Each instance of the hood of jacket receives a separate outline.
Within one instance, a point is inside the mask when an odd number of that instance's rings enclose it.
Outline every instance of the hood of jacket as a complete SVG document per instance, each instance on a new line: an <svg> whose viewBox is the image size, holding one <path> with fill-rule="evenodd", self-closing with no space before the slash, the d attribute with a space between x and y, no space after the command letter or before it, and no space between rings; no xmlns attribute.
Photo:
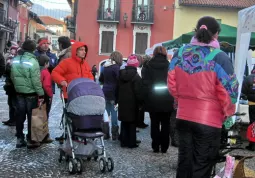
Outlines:
<svg viewBox="0 0 255 178"><path fill-rule="evenodd" d="M119 78L121 81L128 82L132 80L137 74L137 68L130 66L126 66L125 69L121 70L120 69L120 74Z"/></svg>
<svg viewBox="0 0 255 178"><path fill-rule="evenodd" d="M60 58L65 55L69 52L71 53L71 46L67 48L62 50L58 55L59 59Z"/></svg>
<svg viewBox="0 0 255 178"><path fill-rule="evenodd" d="M169 67L169 61L168 61L166 56L159 54L158 54L152 58L147 64L147 66L155 69L165 69Z"/></svg>
<svg viewBox="0 0 255 178"><path fill-rule="evenodd" d="M112 59L109 59L105 62L104 67L108 67L116 64L116 62L111 60Z"/></svg>
<svg viewBox="0 0 255 178"><path fill-rule="evenodd" d="M72 58L77 60L81 62L83 60L85 60L88 52L88 48L86 44L82 42L75 42L72 46L71 48ZM85 53L85 58L83 59L79 58L76 54L77 53L77 49L81 47L85 47L86 55Z"/></svg>

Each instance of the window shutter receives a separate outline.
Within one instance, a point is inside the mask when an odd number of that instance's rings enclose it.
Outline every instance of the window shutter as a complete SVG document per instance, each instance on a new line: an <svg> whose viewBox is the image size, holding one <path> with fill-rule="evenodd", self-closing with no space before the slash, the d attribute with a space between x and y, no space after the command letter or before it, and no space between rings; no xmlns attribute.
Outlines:
<svg viewBox="0 0 255 178"><path fill-rule="evenodd" d="M114 36L114 32L112 31L104 31L102 32L101 45L101 53L112 53L113 51L113 46Z"/></svg>
<svg viewBox="0 0 255 178"><path fill-rule="evenodd" d="M135 50L135 54L145 54L145 50L147 49L148 35L148 33L136 33L136 43L135 43L136 45Z"/></svg>

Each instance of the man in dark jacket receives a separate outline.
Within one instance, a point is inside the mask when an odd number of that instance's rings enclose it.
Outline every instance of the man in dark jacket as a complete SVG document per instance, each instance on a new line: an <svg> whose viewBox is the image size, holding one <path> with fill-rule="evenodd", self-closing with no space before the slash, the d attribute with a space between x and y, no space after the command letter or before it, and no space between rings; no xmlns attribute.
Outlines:
<svg viewBox="0 0 255 178"><path fill-rule="evenodd" d="M254 67L251 73L252 74L248 76L244 79L242 89L242 93L246 95L249 102L248 101L249 107L249 114L250 124L254 122L255 122L255 67ZM251 142L250 142L248 146L246 147L248 150L255 151L255 143Z"/></svg>
<svg viewBox="0 0 255 178"><path fill-rule="evenodd" d="M5 72L5 59L3 55L2 54L1 52L0 55L0 79Z"/></svg>
<svg viewBox="0 0 255 178"><path fill-rule="evenodd" d="M11 126L15 126L16 124L17 110L16 103L17 101L16 96L16 92L13 83L11 79L11 67L12 61L15 56L14 55L10 57L9 58L6 62L5 73L5 83L4 87L3 87L6 92L6 95L8 95L9 114L9 120L1 122L5 125Z"/></svg>
<svg viewBox="0 0 255 178"><path fill-rule="evenodd" d="M46 55L50 58L49 65L48 69L50 73L51 73L54 68L56 67L57 63L57 58L55 54L53 53L51 53L49 46L50 43L47 38L40 38L38 41L38 45L37 49L34 54L35 54L36 57L39 57L41 55ZM53 81L52 85L53 93L55 93L55 84Z"/></svg>
<svg viewBox="0 0 255 178"><path fill-rule="evenodd" d="M57 62L58 64L63 60L71 57L71 43L69 37L63 36L62 36L58 38L59 47L60 53L58 55L58 62Z"/></svg>

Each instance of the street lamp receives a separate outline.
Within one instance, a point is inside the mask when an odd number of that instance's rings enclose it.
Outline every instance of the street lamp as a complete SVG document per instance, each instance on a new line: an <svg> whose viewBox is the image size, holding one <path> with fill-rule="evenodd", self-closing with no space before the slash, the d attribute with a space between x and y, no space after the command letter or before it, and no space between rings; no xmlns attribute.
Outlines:
<svg viewBox="0 0 255 178"><path fill-rule="evenodd" d="M127 13L124 13L123 19L124 21L124 26L126 29L126 24L128 17Z"/></svg>

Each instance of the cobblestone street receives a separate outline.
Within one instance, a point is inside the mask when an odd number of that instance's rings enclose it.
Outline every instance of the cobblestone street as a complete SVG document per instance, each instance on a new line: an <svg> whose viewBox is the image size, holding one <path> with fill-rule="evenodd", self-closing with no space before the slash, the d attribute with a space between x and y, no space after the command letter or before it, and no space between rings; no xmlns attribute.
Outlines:
<svg viewBox="0 0 255 178"><path fill-rule="evenodd" d="M55 141L50 144L41 146L39 149L29 150L26 148L16 149L15 127L8 127L0 124L0 177L16 177L20 178L27 177L82 177L97 178L104 177L143 178L147 177L156 178L164 178L175 177L178 150L174 147L170 147L167 154L153 153L151 149L150 128L141 129L138 135L138 139L142 141L139 147L135 149L125 149L120 147L118 141L105 141L106 145L107 153L112 156L115 163L115 168L112 173L100 174L98 163L93 160L84 162L84 172L80 175L69 175L66 164L62 162L61 165L58 161L59 154L58 150L59 144ZM52 138L59 136L62 132L59 128L59 124L62 112L62 105L59 96L59 92L55 96L50 116L50 133ZM2 88L4 82L0 81L0 121L7 120L8 118L8 105L6 104L7 98ZM255 167L254 160L252 161L248 161L247 165L250 169ZM243 151L239 151L234 153L249 155L252 153L251 152ZM147 117L145 122L149 123L149 119Z"/></svg>

